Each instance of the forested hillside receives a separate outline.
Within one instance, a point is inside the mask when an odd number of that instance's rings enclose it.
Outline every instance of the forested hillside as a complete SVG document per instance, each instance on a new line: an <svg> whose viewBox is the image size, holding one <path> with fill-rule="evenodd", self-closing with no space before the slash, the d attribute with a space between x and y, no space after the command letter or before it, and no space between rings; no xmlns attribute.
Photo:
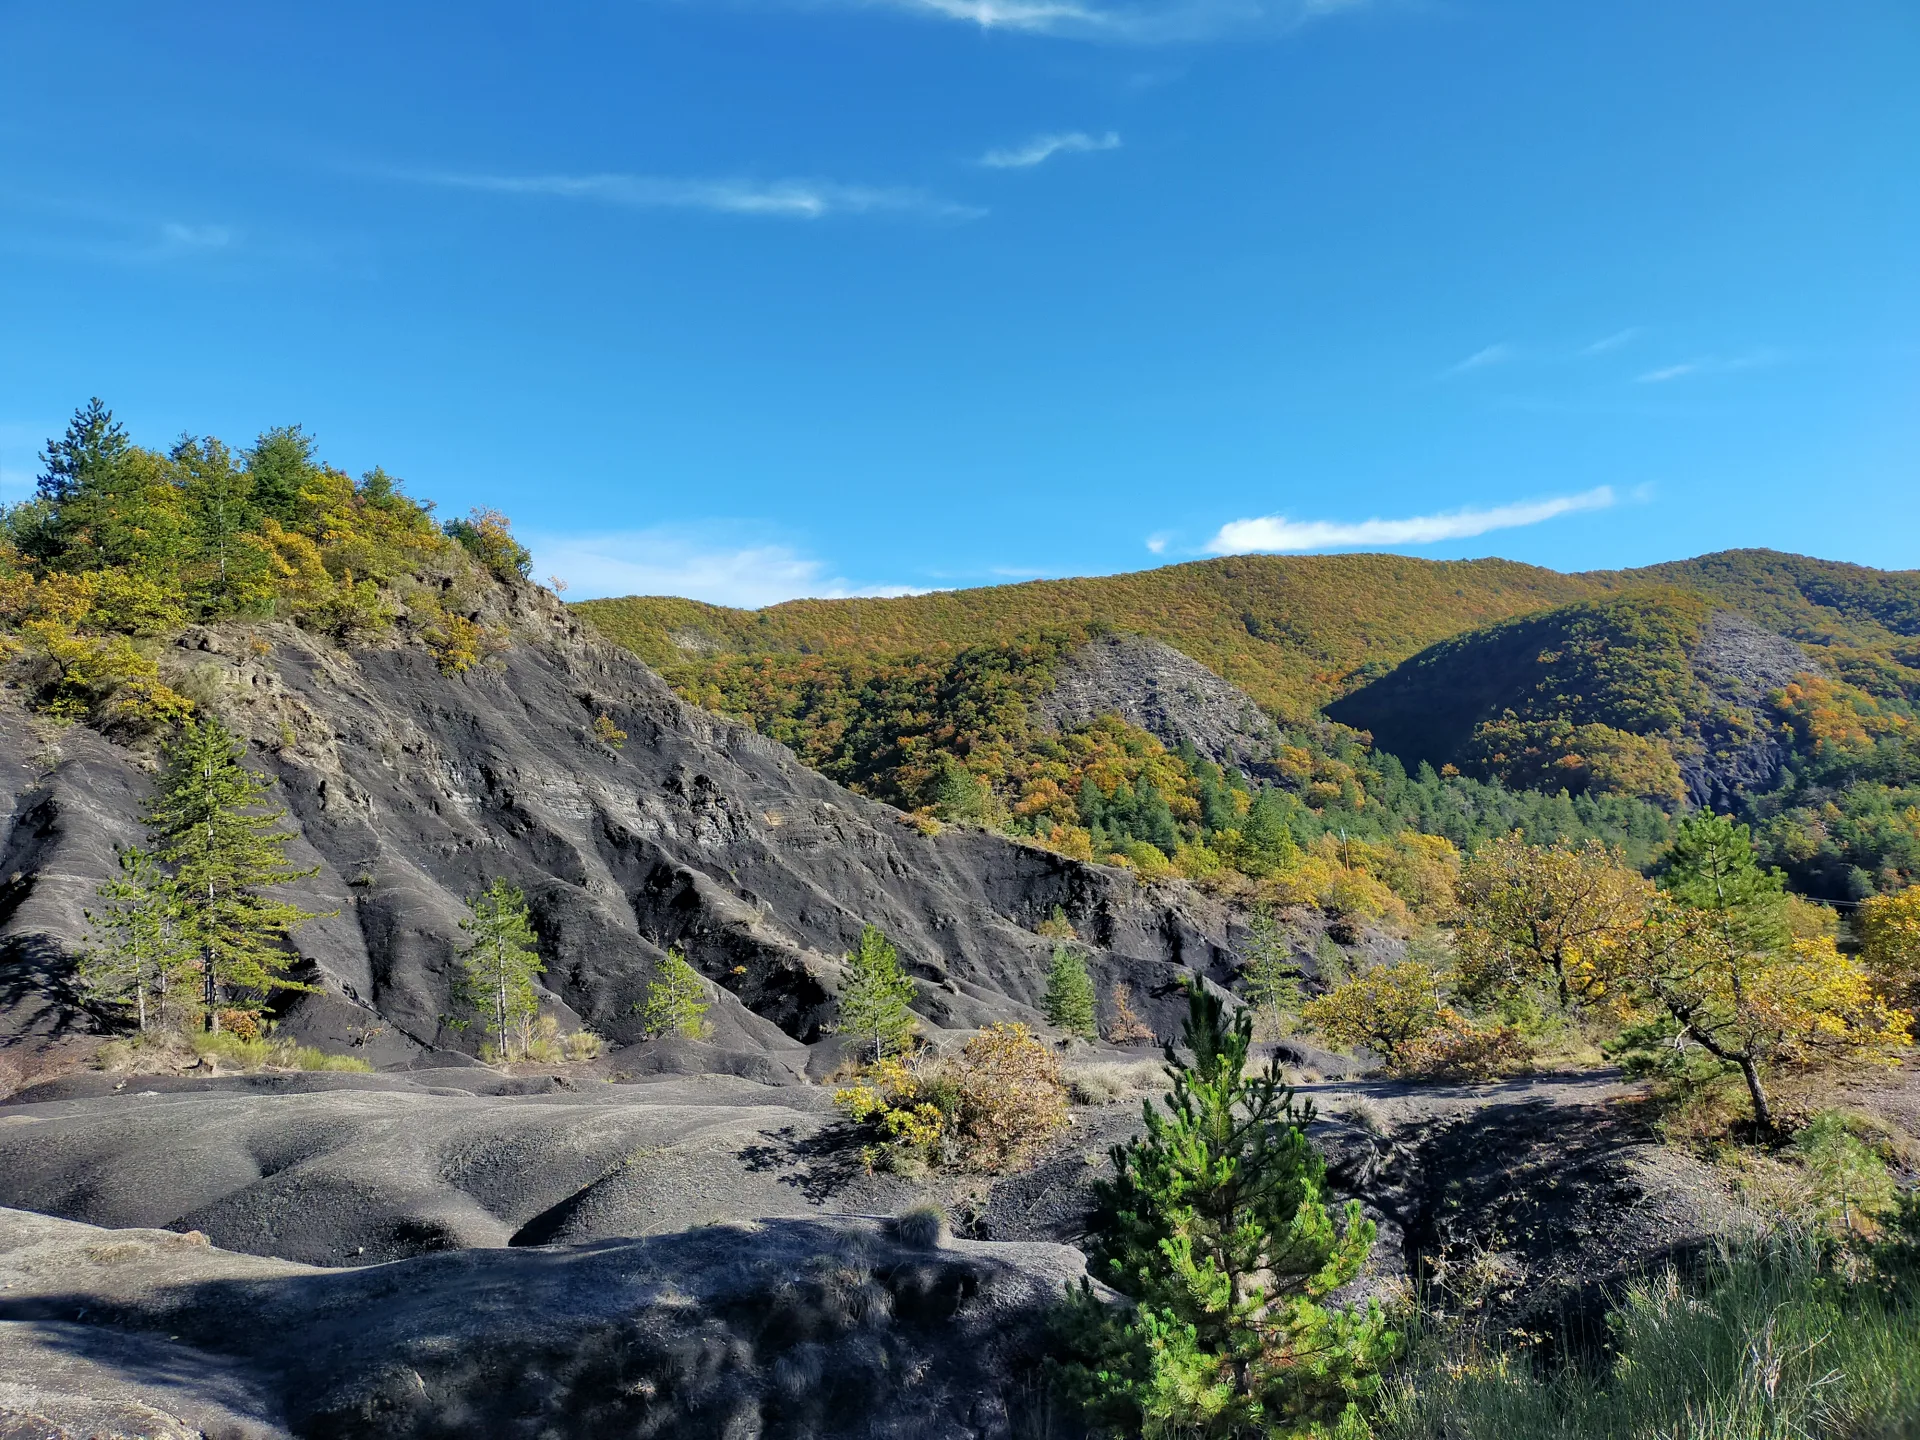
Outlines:
<svg viewBox="0 0 1920 1440"><path fill-rule="evenodd" d="M1121 576L1038 582L885 600L795 601L754 613L650 596L585 602L575 608L661 670L686 698L750 721L841 782L933 817L979 821L1072 852L1207 875L1218 865L1259 876L1264 862L1244 851L1256 786L1115 721L1056 736L1033 719L1059 659L1105 629L1165 640L1246 691L1281 724L1266 811L1302 846L1328 835L1380 839L1404 832L1440 834L1462 848L1517 824L1537 835L1593 835L1649 855L1676 814L1696 804L1740 811L1760 825L1769 856L1807 890L1841 899L1907 883L1920 859L1920 810L1914 810L1905 737L1920 679L1920 575L1742 550L1631 571L1565 575L1503 561L1431 562L1394 556L1234 557Z"/></svg>
<svg viewBox="0 0 1920 1440"><path fill-rule="evenodd" d="M1439 639L1483 624L1609 590L1618 580L1567 575L1503 560L1433 562L1397 556L1360 554L1304 557L1241 556L1115 576L1038 581L890 599L798 600L756 611L731 610L675 598L635 597L584 602L576 609L675 681L701 674L705 658L724 653L882 657L1009 641L1045 630L1080 630L1099 626L1162 638L1242 688L1283 719L1305 722L1327 701Z"/></svg>

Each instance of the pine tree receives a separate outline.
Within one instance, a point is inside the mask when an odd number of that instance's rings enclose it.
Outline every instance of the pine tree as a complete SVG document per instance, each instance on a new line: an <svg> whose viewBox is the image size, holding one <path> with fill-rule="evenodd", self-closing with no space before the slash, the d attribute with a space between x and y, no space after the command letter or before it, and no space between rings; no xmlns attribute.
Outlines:
<svg viewBox="0 0 1920 1440"><path fill-rule="evenodd" d="M649 1038L677 1035L690 1039L700 1039L709 1031L705 1016L710 1007L702 978L678 948L669 948L654 981L650 984L643 1012L643 1024Z"/></svg>
<svg viewBox="0 0 1920 1440"><path fill-rule="evenodd" d="M172 880L145 850L130 847L119 854L120 874L96 889L101 911L86 911L94 942L78 961L77 978L82 991L95 1001L133 1007L140 1033L167 1021L167 999L189 989L197 966L193 946L184 932L180 901Z"/></svg>
<svg viewBox="0 0 1920 1440"><path fill-rule="evenodd" d="M469 937L459 956L461 969L455 998L487 1017L487 1032L493 1036L499 1055L508 1060L525 1057L539 1003L533 980L544 971L524 894L498 877L467 903L471 913L460 924Z"/></svg>
<svg viewBox="0 0 1920 1440"><path fill-rule="evenodd" d="M1228 1024L1219 1001L1195 981L1182 1034L1192 1062L1165 1051L1172 1089L1159 1110L1146 1103L1146 1134L1112 1151L1116 1178L1101 1184L1089 1248L1096 1274L1138 1303L1132 1311L1105 1307L1084 1289L1076 1307L1086 1362L1068 1372L1108 1418L1129 1433L1255 1440L1365 1432L1358 1406L1379 1387L1378 1368L1399 1344L1376 1301L1361 1309L1329 1309L1321 1300L1357 1275L1373 1245L1375 1228L1350 1201L1337 1228L1324 1203L1325 1164L1306 1137L1312 1106L1296 1107L1274 1061L1263 1074L1245 1074L1253 1027L1244 1010Z"/></svg>
<svg viewBox="0 0 1920 1440"><path fill-rule="evenodd" d="M218 1030L218 1012L231 990L247 991L256 1003L276 991L312 988L286 977L297 957L287 946L288 932L316 915L260 893L316 873L291 867L284 855L292 834L275 828L286 812L260 810L271 781L241 764L244 747L218 720L188 720L164 754L164 769L148 813L149 837L158 860L171 868L184 935L197 954L207 1029Z"/></svg>
<svg viewBox="0 0 1920 1440"><path fill-rule="evenodd" d="M1240 951L1246 1001L1267 1019L1276 1040L1286 1029L1286 1017L1298 1011L1301 1001L1301 972L1293 962L1292 944L1268 905L1256 907L1249 921L1249 934Z"/></svg>
<svg viewBox="0 0 1920 1440"><path fill-rule="evenodd" d="M917 991L913 980L901 971L896 949L876 926L866 925L855 950L846 957L839 1000L839 1026L843 1033L858 1037L862 1044L872 1043L874 1061L905 1047L918 1026L909 1006Z"/></svg>
<svg viewBox="0 0 1920 1440"><path fill-rule="evenodd" d="M96 396L74 414L62 439L50 440L40 458L46 468L38 482L38 497L57 506L72 498L89 479L111 468L132 449L125 430Z"/></svg>
<svg viewBox="0 0 1920 1440"><path fill-rule="evenodd" d="M1057 944L1053 951L1048 985L1043 1004L1049 1023L1073 1035L1089 1040L1097 1039L1094 986L1084 964L1071 947Z"/></svg>

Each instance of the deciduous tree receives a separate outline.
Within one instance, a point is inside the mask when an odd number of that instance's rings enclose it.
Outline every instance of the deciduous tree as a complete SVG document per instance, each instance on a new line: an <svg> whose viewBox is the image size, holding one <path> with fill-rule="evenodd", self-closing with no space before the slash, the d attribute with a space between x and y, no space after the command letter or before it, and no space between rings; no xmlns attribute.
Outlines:
<svg viewBox="0 0 1920 1440"><path fill-rule="evenodd" d="M1470 994L1498 994L1537 984L1551 986L1561 1005L1597 1003L1607 997L1610 957L1644 913L1651 891L1649 884L1597 841L1576 847L1531 845L1518 833L1482 846L1463 869L1458 889L1461 919L1456 938L1462 988Z"/></svg>
<svg viewBox="0 0 1920 1440"><path fill-rule="evenodd" d="M1830 936L1794 936L1780 877L1756 864L1747 827L1720 816L1700 814L1682 823L1662 880L1667 902L1654 906L1634 933L1624 957L1629 980L1673 1017L1680 1037L1739 1070L1747 1086L1756 1122L1765 1131L1775 1127L1765 1076L1775 1066L1844 1062L1887 1065L1911 1039L1912 1016L1878 998L1862 965L1838 952Z"/></svg>

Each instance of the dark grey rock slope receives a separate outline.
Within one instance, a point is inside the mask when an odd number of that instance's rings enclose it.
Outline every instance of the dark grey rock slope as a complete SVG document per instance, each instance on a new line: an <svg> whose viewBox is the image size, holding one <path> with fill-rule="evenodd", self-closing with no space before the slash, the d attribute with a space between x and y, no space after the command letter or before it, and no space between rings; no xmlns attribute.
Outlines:
<svg viewBox="0 0 1920 1440"><path fill-rule="evenodd" d="M1102 715L1113 714L1151 733L1171 748L1186 743L1214 762L1253 773L1270 769L1279 737L1276 727L1251 696L1161 640L1130 634L1106 634L1090 641L1055 665L1055 687L1036 704L1043 718L1057 729L1083 725Z"/></svg>
<svg viewBox="0 0 1920 1440"><path fill-rule="evenodd" d="M567 1440L630 1434L668 1440L854 1440L999 1440L1012 1434L1040 1311L1085 1272L1078 1252L1046 1243L909 1245L876 1222L779 1220L579 1247L464 1251L360 1269L323 1271L211 1249L201 1237L151 1230L108 1230L0 1209L0 1435L202 1435L232 1440L362 1436Z"/></svg>
<svg viewBox="0 0 1920 1440"><path fill-rule="evenodd" d="M164 669L251 739L299 834L293 857L319 872L292 897L326 914L295 938L321 992L296 1004L287 1023L296 1034L392 1063L474 1044L450 1026L449 976L465 897L500 876L526 889L542 942L554 1004L618 1043L638 1038L637 1005L665 947L678 945L716 987L713 1069L729 1055L796 1073L832 1018L841 957L868 921L886 929L921 982L920 1010L932 1027L971 1028L995 1019L1033 1019L1049 947L1030 928L1059 904L1097 951L1095 968L1171 1013L1170 983L1182 967L1217 970L1224 963L1225 911L1183 887L1142 888L1127 872L1088 866L972 829L925 834L900 813L842 790L747 728L682 703L639 660L583 630L549 594L529 587L499 588L487 616L514 636L497 658L460 676L443 675L417 643L348 652L286 625L193 629L165 656ZM153 758L78 727L54 728L0 697L0 1038L44 1037L85 1024L64 987L94 887L111 871L116 847L136 840ZM629 736L617 750L595 740L591 725L603 713Z"/></svg>

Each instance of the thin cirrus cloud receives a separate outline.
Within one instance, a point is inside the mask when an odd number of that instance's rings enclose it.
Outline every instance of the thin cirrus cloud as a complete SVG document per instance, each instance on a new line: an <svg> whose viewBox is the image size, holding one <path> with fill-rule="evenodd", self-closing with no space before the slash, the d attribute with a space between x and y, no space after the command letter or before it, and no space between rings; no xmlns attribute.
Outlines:
<svg viewBox="0 0 1920 1440"><path fill-rule="evenodd" d="M977 162L984 167L999 169L1026 168L1036 167L1058 154L1103 152L1120 148L1121 142L1119 134L1110 131L1098 136L1078 131L1038 135L1018 146L989 150Z"/></svg>
<svg viewBox="0 0 1920 1440"><path fill-rule="evenodd" d="M1531 526L1566 514L1610 508L1617 499L1611 487L1602 486L1582 493L1483 509L1466 508L1428 515L1395 519L1374 518L1359 522L1298 521L1279 515L1229 521L1206 543L1206 554L1286 553L1379 546L1419 545L1479 536L1493 531Z"/></svg>
<svg viewBox="0 0 1920 1440"><path fill-rule="evenodd" d="M922 588L900 585L862 585L832 574L827 564L784 543L727 544L722 538L678 526L581 534L530 534L523 537L534 555L534 574L564 578L570 599L631 595L673 595L733 607L754 609L792 599L923 594Z"/></svg>
<svg viewBox="0 0 1920 1440"><path fill-rule="evenodd" d="M1138 44L1177 43L1208 40L1230 32L1291 30L1323 16L1363 7L1369 0L1139 0L1118 4L1085 3L1081 0L855 0L926 16L995 29L1071 38Z"/></svg>
<svg viewBox="0 0 1920 1440"><path fill-rule="evenodd" d="M1643 384L1661 384L1696 376L1731 373L1765 367L1779 363L1784 358L1780 352L1772 349L1762 349L1731 357L1704 356L1649 370L1635 377L1637 382Z"/></svg>
<svg viewBox="0 0 1920 1440"><path fill-rule="evenodd" d="M755 217L815 220L838 214L862 215L888 213L952 220L976 219L986 213L983 209L948 201L916 189L866 186L807 179L790 179L765 182L737 179L684 179L619 173L530 175L524 176L461 173L406 173L395 177L433 186L493 194L556 198L590 202L630 209L683 209Z"/></svg>
<svg viewBox="0 0 1920 1440"><path fill-rule="evenodd" d="M1503 363L1514 356L1514 348L1510 343L1502 342L1486 346L1440 372L1441 378L1450 378Z"/></svg>

